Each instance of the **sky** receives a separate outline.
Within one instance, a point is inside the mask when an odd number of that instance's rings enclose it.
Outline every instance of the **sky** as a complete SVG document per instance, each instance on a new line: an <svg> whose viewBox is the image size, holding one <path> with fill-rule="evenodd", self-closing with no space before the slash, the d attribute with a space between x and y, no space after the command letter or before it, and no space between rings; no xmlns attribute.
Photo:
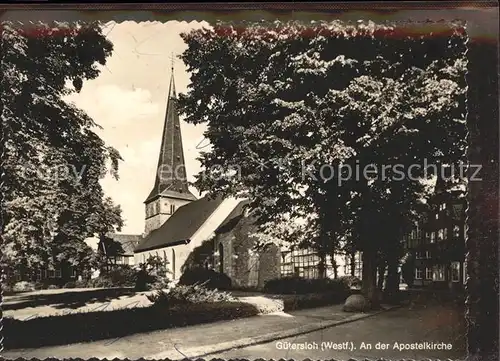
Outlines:
<svg viewBox="0 0 500 361"><path fill-rule="evenodd" d="M121 233L140 234L144 231L144 201L153 187L167 102L168 88L171 75L171 58L181 54L187 47L179 34L196 28L208 27L208 23L166 22L144 22L129 22L107 24L104 34L114 45L114 50L98 78L85 82L80 93L71 95L67 100L73 103L88 114L103 130L95 130L107 144L116 148L123 158L119 170L120 180L108 176L101 181L105 194L121 206L125 223ZM200 151L197 146L204 138L205 126L186 124L181 117L181 126L188 181L194 181L194 177L200 170L200 163L196 160ZM177 93L185 93L190 80L188 72L180 59L176 59L173 67ZM193 194L200 195L193 187Z"/></svg>

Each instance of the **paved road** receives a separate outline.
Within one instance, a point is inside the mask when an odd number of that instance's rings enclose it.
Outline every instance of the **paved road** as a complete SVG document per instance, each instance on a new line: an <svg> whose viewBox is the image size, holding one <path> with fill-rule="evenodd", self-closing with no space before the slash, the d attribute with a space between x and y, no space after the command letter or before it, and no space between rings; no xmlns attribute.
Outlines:
<svg viewBox="0 0 500 361"><path fill-rule="evenodd" d="M362 359L367 358L374 359L378 358L393 359L459 359L464 357L465 353L464 328L463 314L457 310L451 310L442 306L434 306L426 308L420 306L416 309L401 308L373 317L292 338L244 348L233 350L210 356L215 358L280 359L328 359L347 360L351 358ZM394 348L395 343L407 345L412 343L424 341L451 344L451 350L399 350ZM386 345L386 349L375 349L382 344ZM338 349L343 347L342 343L346 343L347 349Z"/></svg>

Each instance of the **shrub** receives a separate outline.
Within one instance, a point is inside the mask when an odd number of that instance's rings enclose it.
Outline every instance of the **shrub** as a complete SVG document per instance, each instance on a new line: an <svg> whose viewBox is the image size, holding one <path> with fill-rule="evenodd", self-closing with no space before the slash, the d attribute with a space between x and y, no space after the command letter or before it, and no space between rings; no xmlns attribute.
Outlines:
<svg viewBox="0 0 500 361"><path fill-rule="evenodd" d="M78 288L88 288L90 287L89 282L90 284L90 280L86 280L82 279L83 280L76 280L75 283L75 287Z"/></svg>
<svg viewBox="0 0 500 361"><path fill-rule="evenodd" d="M33 282L21 281L16 283L15 283L12 289L14 293L15 292L24 292L33 291L37 288L35 288L35 283Z"/></svg>
<svg viewBox="0 0 500 361"><path fill-rule="evenodd" d="M299 294L332 292L344 295L349 292L349 288L342 282L337 279L333 280L328 278L322 279L306 279L299 277L286 277L284 278L274 279L267 282L264 286L264 292L279 294Z"/></svg>
<svg viewBox="0 0 500 361"><path fill-rule="evenodd" d="M346 275L348 276L343 276L338 279L339 281L343 283L349 288L357 288L361 287L362 283L360 279L356 277L351 275Z"/></svg>
<svg viewBox="0 0 500 361"><path fill-rule="evenodd" d="M66 283L63 287L63 288L67 289L72 288L76 288L76 282L74 281L70 281Z"/></svg>
<svg viewBox="0 0 500 361"><path fill-rule="evenodd" d="M43 290L48 288L48 284L41 282L36 282L35 285L35 290Z"/></svg>
<svg viewBox="0 0 500 361"><path fill-rule="evenodd" d="M113 283L111 279L105 276L101 276L101 275L96 278L89 280L88 285L89 287L94 288L108 288L113 287Z"/></svg>
<svg viewBox="0 0 500 361"><path fill-rule="evenodd" d="M296 310L312 308L320 307L337 304L343 303L349 295L348 293L330 292L324 293L303 294L291 295L286 295L283 299L283 306L285 312Z"/></svg>
<svg viewBox="0 0 500 361"><path fill-rule="evenodd" d="M199 303L233 302L237 300L229 293L220 291L213 289L209 289L201 285L179 285L167 291L159 290L154 294L146 297L157 306L163 306L170 307L178 305L183 305Z"/></svg>
<svg viewBox="0 0 500 361"><path fill-rule="evenodd" d="M209 289L213 289L226 290L231 289L231 279L225 274L217 272L213 270L209 270L202 268L193 268L185 271L181 276L179 280L179 285L190 285L201 284L205 287Z"/></svg>
<svg viewBox="0 0 500 361"><path fill-rule="evenodd" d="M135 284L137 275L137 271L129 265L115 265L111 270L103 275L104 277L108 278L111 282L113 286L118 287L133 287Z"/></svg>
<svg viewBox="0 0 500 361"><path fill-rule="evenodd" d="M135 281L135 291L144 291L152 289L160 289L167 288L171 281L168 278L169 271L167 270L165 262L158 256L153 256L148 258L146 262L139 265L140 269L136 272Z"/></svg>
<svg viewBox="0 0 500 361"><path fill-rule="evenodd" d="M57 289L61 288L56 285L52 284L50 285L48 285L47 289L51 290L53 289Z"/></svg>

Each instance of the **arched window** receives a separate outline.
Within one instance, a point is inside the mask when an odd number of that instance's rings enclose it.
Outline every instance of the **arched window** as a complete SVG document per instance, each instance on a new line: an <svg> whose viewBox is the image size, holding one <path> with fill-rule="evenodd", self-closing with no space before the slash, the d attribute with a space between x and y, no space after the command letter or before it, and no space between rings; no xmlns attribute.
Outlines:
<svg viewBox="0 0 500 361"><path fill-rule="evenodd" d="M219 271L220 273L224 273L224 248L222 242L220 242L218 247L219 255Z"/></svg>
<svg viewBox="0 0 500 361"><path fill-rule="evenodd" d="M175 251L172 247L172 266L171 264L172 276L174 280L176 275L175 271L176 269Z"/></svg>

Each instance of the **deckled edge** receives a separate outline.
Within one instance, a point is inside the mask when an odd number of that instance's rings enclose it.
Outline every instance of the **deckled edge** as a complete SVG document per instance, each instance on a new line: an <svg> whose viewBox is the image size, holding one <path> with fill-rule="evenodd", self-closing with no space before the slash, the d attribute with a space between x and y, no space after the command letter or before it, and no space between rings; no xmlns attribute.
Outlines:
<svg viewBox="0 0 500 361"><path fill-rule="evenodd" d="M458 20L443 20L411 21L413 20L389 20L376 22L378 24L406 24L445 23L451 25ZM0 158L0 189L3 189L4 175L3 167L4 155L4 144L5 134L4 127L0 126ZM468 182L467 186L466 205L466 220L465 218L466 231L464 235L466 246L466 251L469 240L468 235L469 225L470 195ZM74 358L60 360L91 361L114 361L118 360L129 361L150 361L143 358L135 359L103 358L93 357L88 359ZM0 355L3 350L3 314L2 310L3 298L3 291L2 282L0 282ZM122 15L120 20L109 20L118 23L129 21L149 23L160 22L175 21L175 18L163 21L155 20L130 20L133 16L126 16L124 20ZM469 110L467 106L466 113L466 144L466 158L469 159L470 151L469 143L470 139L468 120ZM27 359L19 357L19 358L9 360L24 361L53 361L61 359L54 357L49 357L44 359L34 358ZM0 223L3 230L3 211L4 203L3 192L0 192ZM227 360L220 358L186 358L183 360L194 361L212 361ZM251 360L243 358L231 358L226 361L267 361L263 358L258 358ZM3 243L3 231L0 235L0 257L3 257L2 247ZM387 361L388 359L381 358L375 359L364 358L365 361ZM465 55L467 58L469 38L466 34L466 51ZM195 17L187 22L200 22L204 20ZM465 75L466 87L466 91L468 91L468 70ZM3 96L3 80L0 82L1 100ZM279 361L300 361L300 360L280 358ZM4 273L0 266L0 280L3 280ZM467 269L466 290L469 279L469 267ZM354 358L350 358L344 361L361 361ZM255 21L241 20L239 22L255 23ZM412 359L399 359L399 361L417 361ZM42 21L29 21L31 24L42 23ZM0 51L3 44L3 36L0 40ZM466 259L468 264L469 258L469 252L466 252ZM301 22L294 19L283 22ZM342 21L347 24L356 23L353 21ZM0 70L3 65L1 55L0 56ZM68 21L81 21L81 18L73 20L65 20ZM341 361L334 359L326 359L329 361ZM469 297L467 295L465 303L467 304ZM313 361L308 358L301 361ZM453 361L449 358L441 361ZM162 359L166 361L174 361L170 359ZM468 104L468 96L466 102L466 107ZM254 9L250 11L258 11L260 10ZM467 25L463 25L465 31ZM3 106L1 116L3 117ZM467 173L468 171L468 161L467 163ZM22 23L20 20L16 22ZM85 21L92 21L90 19ZM231 21L224 21L228 23ZM0 357L0 360L4 359ZM439 359L434 359L440 361Z"/></svg>

